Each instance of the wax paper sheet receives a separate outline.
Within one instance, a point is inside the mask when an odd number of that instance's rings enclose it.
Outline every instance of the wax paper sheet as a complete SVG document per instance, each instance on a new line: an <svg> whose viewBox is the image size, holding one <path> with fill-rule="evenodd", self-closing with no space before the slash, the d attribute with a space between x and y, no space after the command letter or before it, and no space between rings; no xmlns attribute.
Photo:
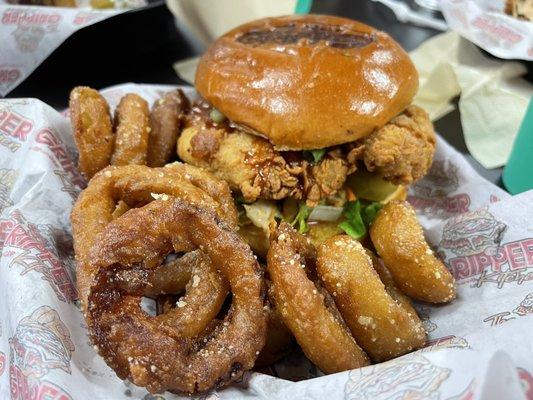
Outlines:
<svg viewBox="0 0 533 400"><path fill-rule="evenodd" d="M454 31L435 36L421 44L417 49L411 52L410 56L419 72L420 88L413 102L426 110L434 121L454 109L452 103L454 98L460 95L458 103L465 142L472 156L486 168L493 168L505 165L512 149L515 138L525 114L530 99L533 95L533 85L520 77L528 71L523 63L498 59L488 55L472 43L462 38Z"/></svg>
<svg viewBox="0 0 533 400"><path fill-rule="evenodd" d="M440 0L441 10L450 28L496 57L507 59L533 60L533 22L518 19L508 15L503 12L505 0Z"/></svg>
<svg viewBox="0 0 533 400"><path fill-rule="evenodd" d="M436 157L429 174L411 189L409 200L417 209L429 241L456 277L458 284L458 299L446 306L416 305L429 336L428 347L388 362L324 377L298 352L268 369L246 374L242 380L226 389L200 396L201 399L373 399L533 399L533 284L533 191L512 197L477 175L464 158L439 138ZM69 214L73 202L85 183L76 168L76 153L67 118L42 102L32 99L0 100L0 398L21 400L48 399L177 399L173 394L148 395L146 391L116 377L91 346L77 300ZM125 92L137 92L151 102L170 87L127 84L102 91L113 107Z"/></svg>
<svg viewBox="0 0 533 400"><path fill-rule="evenodd" d="M0 97L5 96L22 82L62 43L71 35L78 30L128 10L127 8L102 10L91 9L88 5L88 0L79 0L80 8L72 8L37 6L25 6L8 4L5 0L0 0ZM129 7L138 7L146 4L145 0L117 0Z"/></svg>

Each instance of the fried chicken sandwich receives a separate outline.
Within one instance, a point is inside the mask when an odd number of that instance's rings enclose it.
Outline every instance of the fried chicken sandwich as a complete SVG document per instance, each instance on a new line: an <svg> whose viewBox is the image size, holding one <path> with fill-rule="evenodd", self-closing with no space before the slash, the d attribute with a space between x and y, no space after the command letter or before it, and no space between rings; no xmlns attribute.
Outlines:
<svg viewBox="0 0 533 400"><path fill-rule="evenodd" d="M308 15L261 19L235 28L215 41L201 59L196 73L195 86L201 96L186 119L185 128L178 141L178 155L185 162L208 169L220 178L226 180L235 192L242 211L241 231L259 253L266 249L269 223L276 218L288 220L318 243L342 231L358 238L364 236L373 217L382 204L392 199L405 198L407 186L425 176L432 162L436 141L432 124L426 112L411 103L418 89L418 74L407 53L387 34L353 20L329 16Z"/></svg>

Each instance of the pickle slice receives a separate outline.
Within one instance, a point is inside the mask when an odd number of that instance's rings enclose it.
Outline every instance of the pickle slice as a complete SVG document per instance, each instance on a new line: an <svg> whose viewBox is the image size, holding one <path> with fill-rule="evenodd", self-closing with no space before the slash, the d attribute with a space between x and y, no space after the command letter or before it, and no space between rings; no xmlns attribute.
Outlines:
<svg viewBox="0 0 533 400"><path fill-rule="evenodd" d="M395 197L395 193L402 188L402 186L398 186L386 181L378 175L364 170L359 170L347 178L347 186L355 193L356 197L364 200L373 201L385 202L389 200L393 197Z"/></svg>

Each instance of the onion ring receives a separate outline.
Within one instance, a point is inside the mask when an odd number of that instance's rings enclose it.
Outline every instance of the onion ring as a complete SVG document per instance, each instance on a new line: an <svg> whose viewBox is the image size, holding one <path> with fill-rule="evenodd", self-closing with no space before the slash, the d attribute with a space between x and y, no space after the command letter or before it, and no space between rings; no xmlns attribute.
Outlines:
<svg viewBox="0 0 533 400"><path fill-rule="evenodd" d="M278 309L271 304L268 325L266 342L257 359L254 367L264 367L273 364L290 353L294 343L294 337L289 329L285 325ZM272 297L271 290L271 283L267 279L266 283L269 288L269 297Z"/></svg>
<svg viewBox="0 0 533 400"><path fill-rule="evenodd" d="M377 252L392 275L399 288L407 295L418 300L434 303L442 303L452 301L456 296L454 278L441 261L437 258L425 239L423 230L416 217L415 211L407 202L393 201L384 206L378 213L370 229L370 235Z"/></svg>
<svg viewBox="0 0 533 400"><path fill-rule="evenodd" d="M148 103L141 97L132 93L124 95L121 100L115 111L116 133L114 151L111 160L111 165L127 165L131 164L142 165L146 165L146 157L148 145L148 137L150 129L149 120L149 112Z"/></svg>
<svg viewBox="0 0 533 400"><path fill-rule="evenodd" d="M88 299L87 320L92 341L106 361L122 379L128 379L154 393L166 390L187 393L201 392L222 386L240 377L244 371L252 368L255 360L265 342L268 311L261 269L248 245L210 210L194 206L177 199L169 199L165 201L155 201L141 208L131 210L109 224L94 244L91 260L97 271ZM210 336L200 341L184 337L171 315L148 316L139 306L142 294L149 282L144 278L128 284L127 291L116 278L122 271L135 270L140 272L139 277L160 265L167 253L189 251L200 249L228 281L232 292L232 305L224 321L216 327Z"/></svg>
<svg viewBox="0 0 533 400"><path fill-rule="evenodd" d="M226 183L215 178L210 174L195 167L179 163L174 163L162 168L151 168L144 166L133 165L117 167L111 166L104 169L94 176L89 183L88 187L81 193L74 205L71 216L74 244L77 262L77 283L83 307L86 302L89 286L96 270L90 263L88 259L89 251L97 235L103 231L108 223L112 221L117 201L122 200L130 207L134 207L145 204L154 199L152 193L157 197L173 196L203 207L214 209L222 219L226 221L230 227L236 229L238 221L237 214L229 188Z"/></svg>
<svg viewBox="0 0 533 400"><path fill-rule="evenodd" d="M410 300L398 287L394 281L393 277L389 270L385 267L382 261L371 251L367 250L367 254L369 255L372 260L372 264L375 270L378 274L380 279L384 285L385 289L392 298L406 310L413 315L418 315L412 304Z"/></svg>
<svg viewBox="0 0 533 400"><path fill-rule="evenodd" d="M181 297L177 303L178 308L174 308L160 317L160 323L175 324L175 333L185 337L193 337L201 333L205 328L219 313L228 293L228 285L224 277L216 272L206 254L198 250L186 254L170 264L164 264L148 271L137 269L130 269L119 271L114 278L117 284L123 291L128 292L134 291L140 280L146 282L143 296L156 297L161 294L178 293L185 289L185 295ZM180 278L176 281L170 280L175 277Z"/></svg>
<svg viewBox="0 0 533 400"><path fill-rule="evenodd" d="M88 87L76 87L71 92L69 102L69 107L71 123L73 128L73 134L79 154L79 158L78 167L84 176L89 179L97 172L109 165L113 151L114 145L114 134L112 128L112 124L108 105L105 99L95 90Z"/></svg>
<svg viewBox="0 0 533 400"><path fill-rule="evenodd" d="M425 344L425 332L422 324L416 313L410 313L392 298L388 293L373 267L371 259L361 244L356 240L346 235L338 235L327 240L318 248L317 267L317 272L325 287L332 295L339 310L355 339L367 353L373 361L380 362L396 357L421 347Z"/></svg>
<svg viewBox="0 0 533 400"><path fill-rule="evenodd" d="M151 130L149 136L147 159L147 165L154 167L161 167L171 161L176 154L177 141L184 114L190 110L190 102L181 90L177 89L166 93L159 99L153 105L150 116L150 122Z"/></svg>
<svg viewBox="0 0 533 400"><path fill-rule="evenodd" d="M307 357L325 373L333 373L360 367L368 364L368 358L355 341L341 319L337 317L336 313L326 304L324 296L306 274L307 269L312 277L316 255L313 247L289 225L283 222L271 236L271 245L267 255L269 275L272 281L272 296L285 324L293 334Z"/></svg>
<svg viewBox="0 0 533 400"><path fill-rule="evenodd" d="M188 283L193 275L193 266L202 260L202 256L197 249L197 251L187 253L180 257L175 258L169 261L165 261L162 265L155 269L150 280L150 286L145 290L145 295L155 297L156 295L165 294L176 295L185 290Z"/></svg>

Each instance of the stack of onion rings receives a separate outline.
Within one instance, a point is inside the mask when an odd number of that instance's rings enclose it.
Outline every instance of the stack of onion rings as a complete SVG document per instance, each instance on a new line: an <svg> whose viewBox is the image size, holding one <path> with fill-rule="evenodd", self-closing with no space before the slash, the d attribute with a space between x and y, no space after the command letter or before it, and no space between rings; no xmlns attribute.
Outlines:
<svg viewBox="0 0 533 400"><path fill-rule="evenodd" d="M128 379L154 393L166 390L183 393L196 393L222 386L240 377L244 371L251 369L265 341L268 312L262 271L248 245L212 211L173 198L153 202L141 208L131 210L109 224L99 237L89 259L97 272L88 294L87 320L92 340L99 352L121 378ZM211 328L208 336L197 336L208 326L212 316L199 319L195 312L183 312L181 308L188 308L190 303L197 305L205 301L202 291L188 291L185 297L178 301L177 308L158 316L149 316L140 307L141 298L150 286L149 276L162 264L166 255L172 252L189 252L198 249L206 257L201 263L207 273L215 271L227 280L232 294L232 305L225 318ZM184 331L183 324L195 327L194 331Z"/></svg>
<svg viewBox="0 0 533 400"><path fill-rule="evenodd" d="M73 127L74 137L79 153L79 169L88 179L108 165L148 165L156 167L162 166L172 161L175 157L177 140L184 114L190 107L188 100L180 89L168 92L155 102L151 112L146 101L136 94L126 94L121 100L115 111L114 124L111 118L108 102L95 89L80 86L71 90L69 105L71 122Z"/></svg>
<svg viewBox="0 0 533 400"><path fill-rule="evenodd" d="M359 242L346 235L332 237L320 245L317 252L307 239L283 221L271 234L271 242L267 257L267 268L271 281L270 295L278 310L282 320L292 333L307 357L326 374L359 367L368 363L367 355L373 362L381 362L425 346L426 335L421 321L406 294L417 299L432 302L446 302L455 298L454 278L429 248L412 208L403 202L391 202L379 212L371 228L371 237L383 262L369 250L365 249Z"/></svg>
<svg viewBox="0 0 533 400"><path fill-rule="evenodd" d="M361 367L368 364L368 359L366 355L357 344L337 312L332 310L331 304L313 281L308 278L315 274L315 269L316 254L313 247L287 223L281 223L272 237L271 245L268 254L268 271L272 282L271 295L284 323L294 335L298 343L308 358L325 373L333 373Z"/></svg>
<svg viewBox="0 0 533 400"><path fill-rule="evenodd" d="M144 166L133 165L117 167L107 167L92 178L88 186L80 195L73 208L71 217L75 250L77 262L77 280L82 304L85 304L89 287L96 269L89 261L89 252L96 238L114 218L114 214L119 201L126 203L128 207L135 207L149 203L155 198L176 197L196 205L215 210L220 217L234 230L237 226L237 214L230 191L226 183L215 178L210 174L195 167L179 163L174 163L162 168L151 168Z"/></svg>
<svg viewBox="0 0 533 400"><path fill-rule="evenodd" d="M183 393L195 393L222 386L240 377L244 371L251 369L265 342L269 315L263 271L247 244L237 234L237 213L227 184L208 173L186 164L174 163L162 168L151 168L139 165L108 167L96 174L79 197L71 213L77 265L78 286L92 341L102 356L121 378L127 378L153 392L168 390ZM167 302L158 316L150 316L140 308L142 296L157 298L161 295L177 295L184 292L175 304ZM232 292L232 304L225 316L220 317L228 292ZM183 256L168 260L166 255L183 252Z"/></svg>

